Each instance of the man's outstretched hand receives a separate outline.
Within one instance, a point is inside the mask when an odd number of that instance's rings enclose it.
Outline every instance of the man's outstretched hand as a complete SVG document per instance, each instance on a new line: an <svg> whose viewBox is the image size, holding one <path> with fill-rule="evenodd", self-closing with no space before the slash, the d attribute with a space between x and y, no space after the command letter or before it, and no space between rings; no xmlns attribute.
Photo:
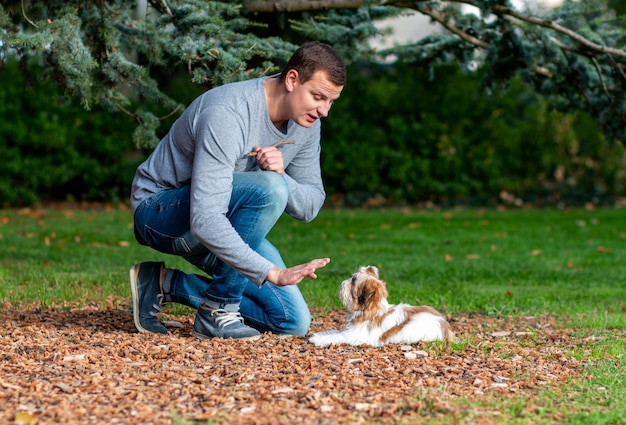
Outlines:
<svg viewBox="0 0 626 425"><path fill-rule="evenodd" d="M324 258L322 259L315 259L304 264L295 266L285 269L272 268L268 274L266 280L273 283L278 286L284 286L299 284L304 278L308 277L313 279L317 278L315 271L326 266L330 262L330 258Z"/></svg>

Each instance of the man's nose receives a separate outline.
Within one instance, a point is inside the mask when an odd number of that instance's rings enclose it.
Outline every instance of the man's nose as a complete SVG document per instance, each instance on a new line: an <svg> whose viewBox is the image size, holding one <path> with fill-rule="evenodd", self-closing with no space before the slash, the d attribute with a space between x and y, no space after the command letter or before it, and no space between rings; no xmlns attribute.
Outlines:
<svg viewBox="0 0 626 425"><path fill-rule="evenodd" d="M327 102L322 105L323 106L318 107L318 112L321 117L327 117L330 109L332 105L330 102Z"/></svg>

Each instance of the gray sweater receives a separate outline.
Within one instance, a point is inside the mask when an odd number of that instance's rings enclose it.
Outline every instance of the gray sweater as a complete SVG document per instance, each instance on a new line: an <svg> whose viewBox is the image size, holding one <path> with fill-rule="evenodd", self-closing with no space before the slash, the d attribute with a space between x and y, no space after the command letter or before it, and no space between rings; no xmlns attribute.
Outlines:
<svg viewBox="0 0 626 425"><path fill-rule="evenodd" d="M139 166L132 184L130 201L133 212L142 201L159 191L190 185L191 231L200 241L219 258L260 287L273 264L254 251L244 242L226 217L231 194L233 173L259 170L255 158L246 156L256 145L267 146L281 140L295 140L295 145L281 145L289 194L286 213L300 221L310 221L317 215L325 199L320 167L320 120L307 129L289 121L286 132L279 131L271 122L267 108L263 84L263 78L229 84L212 89L195 99L177 120L146 161Z"/></svg>

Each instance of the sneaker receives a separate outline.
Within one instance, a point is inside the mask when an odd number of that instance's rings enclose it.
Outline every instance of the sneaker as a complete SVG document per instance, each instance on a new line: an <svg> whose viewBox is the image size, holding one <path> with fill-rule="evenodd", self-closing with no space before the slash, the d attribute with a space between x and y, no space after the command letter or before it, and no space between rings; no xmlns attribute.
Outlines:
<svg viewBox="0 0 626 425"><path fill-rule="evenodd" d="M133 310L134 322L137 329L140 333L148 332L160 334L168 334L167 329L159 322L158 316L163 310L164 297L161 286L162 279L161 278L162 274L165 269L163 262L146 262L133 265L130 269L130 282L133 306Z"/></svg>
<svg viewBox="0 0 626 425"><path fill-rule="evenodd" d="M212 337L242 339L255 340L260 338L260 333L255 329L248 326L243 323L243 319L238 310L234 311L230 311L226 309L212 309L202 303L197 311L192 334L200 340L205 340Z"/></svg>

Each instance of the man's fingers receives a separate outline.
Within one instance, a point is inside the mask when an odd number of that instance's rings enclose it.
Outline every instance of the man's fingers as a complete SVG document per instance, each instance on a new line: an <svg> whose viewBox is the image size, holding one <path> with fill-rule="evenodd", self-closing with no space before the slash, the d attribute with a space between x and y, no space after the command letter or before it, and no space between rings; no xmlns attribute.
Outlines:
<svg viewBox="0 0 626 425"><path fill-rule="evenodd" d="M309 264L316 265L321 265L321 268L330 262L330 259L328 258L321 258L319 259L315 259L309 262Z"/></svg>
<svg viewBox="0 0 626 425"><path fill-rule="evenodd" d="M325 266L330 262L330 258L324 258L322 259L317 259L309 261L308 263L281 270L275 269L271 271L272 276L269 280L279 286L295 285L298 284L307 277L313 279L317 279L316 270ZM267 277L270 277L269 273Z"/></svg>
<svg viewBox="0 0 626 425"><path fill-rule="evenodd" d="M317 269L325 267L330 261L330 259L328 258L322 258L324 259L320 259L312 260L312 261L308 263L312 268L306 275L310 278L314 279L318 278L315 272Z"/></svg>
<svg viewBox="0 0 626 425"><path fill-rule="evenodd" d="M256 147L254 148L257 161L257 163L262 170L269 171L274 171L280 174L284 174L284 164L282 154L276 147L270 146L268 147L262 147L264 148Z"/></svg>

